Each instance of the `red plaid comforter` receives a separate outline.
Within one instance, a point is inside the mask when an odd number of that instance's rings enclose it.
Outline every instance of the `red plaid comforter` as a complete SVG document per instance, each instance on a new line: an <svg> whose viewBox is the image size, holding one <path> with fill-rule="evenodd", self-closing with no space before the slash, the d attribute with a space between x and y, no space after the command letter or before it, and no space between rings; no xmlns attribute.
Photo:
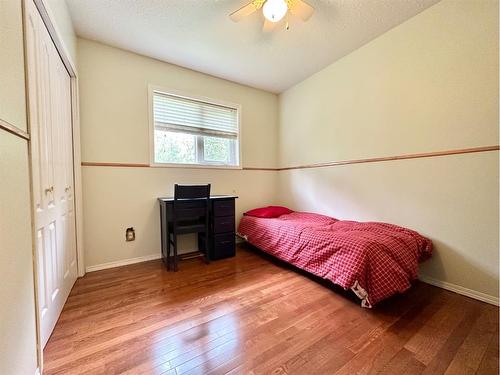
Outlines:
<svg viewBox="0 0 500 375"><path fill-rule="evenodd" d="M296 212L275 218L258 218L244 215L239 224L238 233L253 245L276 257L315 275L331 281L345 289L352 289L361 300L362 306L369 307L392 295L406 291L410 286L410 281L417 279L418 263L430 257L432 253L432 242L414 231L394 225L375 222L340 221L330 217L313 213Z"/></svg>

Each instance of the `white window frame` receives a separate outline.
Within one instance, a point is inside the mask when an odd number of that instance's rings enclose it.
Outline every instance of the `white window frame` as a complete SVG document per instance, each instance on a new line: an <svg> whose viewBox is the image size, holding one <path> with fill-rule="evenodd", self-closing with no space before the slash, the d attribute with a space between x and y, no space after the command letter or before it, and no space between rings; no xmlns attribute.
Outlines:
<svg viewBox="0 0 500 375"><path fill-rule="evenodd" d="M241 148L242 132L242 106L239 104L232 103L217 99L210 98L198 95L195 95L177 90L150 84L148 86L148 102L149 124L149 137L150 159L150 166L155 167L191 168L242 169L242 152ZM238 134L237 138L238 152L238 165L233 165L223 164L215 162L197 163L160 163L155 161L155 146L154 142L155 136L154 115L153 100L154 92L160 92L165 94L194 100L211 104L223 106L237 110L237 116ZM199 153L201 147L200 142L197 141L197 150ZM197 136L197 140L201 139Z"/></svg>

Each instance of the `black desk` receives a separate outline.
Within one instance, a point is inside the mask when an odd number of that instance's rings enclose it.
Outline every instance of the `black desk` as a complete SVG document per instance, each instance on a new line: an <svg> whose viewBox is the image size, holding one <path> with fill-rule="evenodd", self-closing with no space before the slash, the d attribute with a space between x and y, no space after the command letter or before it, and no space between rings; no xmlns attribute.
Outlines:
<svg viewBox="0 0 500 375"><path fill-rule="evenodd" d="M235 200L238 196L228 195L213 195L210 197L209 212L209 234L207 239L201 234L198 235L198 251L205 252L206 250L207 240L209 245L209 256L210 260L215 260L230 257L235 255ZM161 242L162 259L166 262L167 254L167 249L169 245L168 236L168 223L173 221L173 197L158 198L160 206Z"/></svg>

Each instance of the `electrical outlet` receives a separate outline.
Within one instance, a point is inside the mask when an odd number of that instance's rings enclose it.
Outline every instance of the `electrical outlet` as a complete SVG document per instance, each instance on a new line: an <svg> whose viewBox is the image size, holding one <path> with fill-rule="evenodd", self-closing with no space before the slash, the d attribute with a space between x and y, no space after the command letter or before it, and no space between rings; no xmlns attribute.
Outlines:
<svg viewBox="0 0 500 375"><path fill-rule="evenodd" d="M130 227L126 229L126 240L127 242L136 240L135 239L135 231L133 227Z"/></svg>

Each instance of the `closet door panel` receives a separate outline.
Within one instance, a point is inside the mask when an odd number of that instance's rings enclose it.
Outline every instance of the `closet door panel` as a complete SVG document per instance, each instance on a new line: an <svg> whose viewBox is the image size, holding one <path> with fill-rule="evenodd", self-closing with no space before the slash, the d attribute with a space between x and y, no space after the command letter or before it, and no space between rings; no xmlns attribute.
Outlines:
<svg viewBox="0 0 500 375"><path fill-rule="evenodd" d="M69 287L68 292L73 283L68 283L66 279L74 280L77 274L76 263L76 248L74 207L73 190L73 163L71 99L71 80L58 54L54 51L52 58L52 66L54 70L54 74L57 78L54 82L53 98L58 107L53 109L53 125L57 130L53 137L57 140L57 145L54 149L54 155L56 170L56 199L58 199L61 223L61 242L60 246L64 249L64 258L61 258L62 278L62 282L65 287Z"/></svg>
<svg viewBox="0 0 500 375"><path fill-rule="evenodd" d="M58 233L61 228L57 225L57 221L53 221L48 224L45 229L46 233L47 242L46 246L45 253L49 255L47 258L48 262L48 268L46 271L49 277L50 281L49 285L50 297L50 303L53 305L59 293L60 289L60 269L59 264L60 250L58 238Z"/></svg>
<svg viewBox="0 0 500 375"><path fill-rule="evenodd" d="M42 229L37 230L36 235L37 262L38 286L38 302L40 314L40 318L43 319L48 310L49 290L47 286L47 272L45 271L46 267L46 260L44 256L46 252L45 238L46 238L43 227Z"/></svg>
<svg viewBox="0 0 500 375"><path fill-rule="evenodd" d="M53 81L53 74L50 67L50 46L47 42L47 38L39 38L39 45L40 50L39 59L39 63L40 69L37 75L39 82L39 91L38 95L39 103L38 107L40 119L39 125L40 165L40 177L42 185L44 188L42 198L44 203L42 206L44 210L49 210L55 206L55 183L54 178L55 174L54 155L53 151L54 139L52 117L53 117L52 110L53 110L52 103L53 98L51 97Z"/></svg>
<svg viewBox="0 0 500 375"><path fill-rule="evenodd" d="M26 33L31 142L32 171L35 215L35 230L37 234L36 253L41 337L43 347L49 338L77 276L76 264L75 225L73 194L72 133L70 77L32 0L26 0Z"/></svg>
<svg viewBox="0 0 500 375"><path fill-rule="evenodd" d="M40 37L36 32L38 20L28 16L26 24L27 40L27 52L30 59L29 79L30 117L31 148L33 185L34 201L36 213L40 213L45 212L49 205L53 200L53 195L50 189L53 184L52 179L53 173L49 173L51 156L50 147L51 131L49 118L51 109L48 105L50 98L50 77L48 72L49 66L49 57L47 49Z"/></svg>

